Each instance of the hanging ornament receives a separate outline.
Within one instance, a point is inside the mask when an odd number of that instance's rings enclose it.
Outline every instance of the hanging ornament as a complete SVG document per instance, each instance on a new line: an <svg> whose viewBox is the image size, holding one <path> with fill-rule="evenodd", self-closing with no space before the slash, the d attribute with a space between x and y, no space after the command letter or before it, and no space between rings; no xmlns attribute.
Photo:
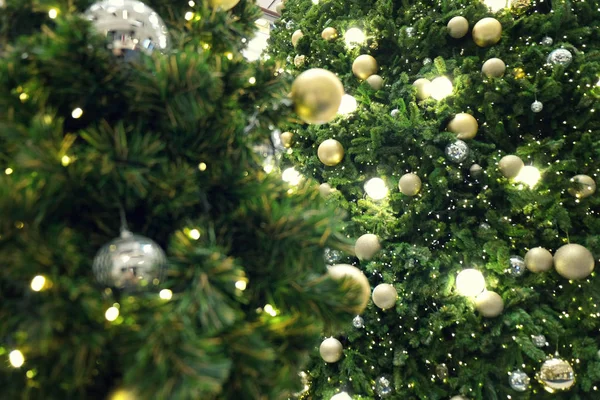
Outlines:
<svg viewBox="0 0 600 400"><path fill-rule="evenodd" d="M343 347L341 343L338 339L334 338L326 338L321 344L319 350L320 355L323 360L328 363L334 363L340 360L343 354Z"/></svg>
<svg viewBox="0 0 600 400"><path fill-rule="evenodd" d="M587 175L580 174L575 176L571 179L572 186L568 190L569 194L579 199L585 198L595 193L596 188L596 184L593 178Z"/></svg>
<svg viewBox="0 0 600 400"><path fill-rule="evenodd" d="M390 377L384 375L377 378L375 384L375 391L380 398L383 398L391 395L393 392L392 382Z"/></svg>
<svg viewBox="0 0 600 400"><path fill-rule="evenodd" d="M478 123L476 119L470 114L466 113L457 113L454 117L449 123L447 127L448 131L456 134L458 139L464 140L473 139L477 135L478 129Z"/></svg>
<svg viewBox="0 0 600 400"><path fill-rule="evenodd" d="M380 90L383 86L384 85L383 78L380 76L375 74L370 76L366 79L366 80L369 85L375 90Z"/></svg>
<svg viewBox="0 0 600 400"><path fill-rule="evenodd" d="M526 373L520 370L517 370L509 373L509 384L514 391L521 392L525 392L528 388L530 383L530 379Z"/></svg>
<svg viewBox="0 0 600 400"><path fill-rule="evenodd" d="M294 58L294 64L296 67L300 67L303 66L306 60L306 56L304 55L296 55Z"/></svg>
<svg viewBox="0 0 600 400"><path fill-rule="evenodd" d="M382 283L374 288L372 296L373 302L379 309L385 310L394 307L398 296L397 291L391 284Z"/></svg>
<svg viewBox="0 0 600 400"><path fill-rule="evenodd" d="M431 81L427 79L423 78L418 78L413 84L413 85L417 90L417 98L420 100L424 100L430 97L431 96L431 92L430 90L431 86Z"/></svg>
<svg viewBox="0 0 600 400"><path fill-rule="evenodd" d="M573 58L572 54L569 50L561 48L562 49L556 49L551 52L547 58L547 63L553 65L561 65L565 67L571 64Z"/></svg>
<svg viewBox="0 0 600 400"><path fill-rule="evenodd" d="M475 305L478 312L483 316L487 318L494 318L502 314L504 307L504 303L502 297L498 293L491 291L486 290L477 296L475 301Z"/></svg>
<svg viewBox="0 0 600 400"><path fill-rule="evenodd" d="M531 6L531 4L532 0L511 0L511 4L510 9L512 13L518 16L519 16L525 13Z"/></svg>
<svg viewBox="0 0 600 400"><path fill-rule="evenodd" d="M553 45L554 41L551 37L547 36L546 36L541 40L541 44L547 46L549 46Z"/></svg>
<svg viewBox="0 0 600 400"><path fill-rule="evenodd" d="M458 39L464 37L467 33L469 29L469 24L468 20L464 17L460 16L456 16L451 19L447 24L448 34L453 38Z"/></svg>
<svg viewBox="0 0 600 400"><path fill-rule="evenodd" d="M332 27L327 27L322 31L321 36L324 40L329 40L327 41L333 40L338 37L338 33L336 29Z"/></svg>
<svg viewBox="0 0 600 400"><path fill-rule="evenodd" d="M291 40L293 46L296 47L296 46L301 38L304 36L303 32L299 29L295 31L294 31L292 35Z"/></svg>
<svg viewBox="0 0 600 400"><path fill-rule="evenodd" d="M286 28L287 30L291 30L295 28L296 25L294 21L292 20L290 20L286 22Z"/></svg>
<svg viewBox="0 0 600 400"><path fill-rule="evenodd" d="M559 248L554 255L554 263L556 271L565 278L571 280L575 280L587 278L592 272L595 266L594 258L591 252L586 248L578 244L568 244Z"/></svg>
<svg viewBox="0 0 600 400"><path fill-rule="evenodd" d="M290 148L292 144L293 140L293 135L291 132L287 131L280 134L280 136L281 144L286 148Z"/></svg>
<svg viewBox="0 0 600 400"><path fill-rule="evenodd" d="M122 57L127 60L135 59L141 51L150 55L155 49L162 53L168 48L169 42L167 27L159 15L152 9L140 1L136 0L122 0L118 2L111 0L104 0L94 3L85 13L86 17L92 24L97 31L106 36L109 41L107 47L117 56Z"/></svg>
<svg viewBox="0 0 600 400"><path fill-rule="evenodd" d="M418 175L412 173L408 173L403 175L400 179L398 184L400 192L407 196L412 197L418 194L421 188L422 182Z"/></svg>
<svg viewBox="0 0 600 400"><path fill-rule="evenodd" d="M504 61L498 58L491 58L484 63L482 67L482 73L489 78L501 78L504 74L506 70L506 66Z"/></svg>
<svg viewBox="0 0 600 400"><path fill-rule="evenodd" d="M449 370L445 363L443 363L436 366L436 375L439 379L443 381L447 379L449 374Z"/></svg>
<svg viewBox="0 0 600 400"><path fill-rule="evenodd" d="M329 248L325 248L324 251L324 259L326 263L332 265L340 261L343 255L341 251L336 250Z"/></svg>
<svg viewBox="0 0 600 400"><path fill-rule="evenodd" d="M359 329L364 327L364 319L359 315L358 315L353 318L352 323L355 328Z"/></svg>
<svg viewBox="0 0 600 400"><path fill-rule="evenodd" d="M319 187L319 191L320 195L324 198L326 198L336 189L334 189L327 183L321 183Z"/></svg>
<svg viewBox="0 0 600 400"><path fill-rule="evenodd" d="M351 265L345 264L337 264L328 268L328 273L335 281L344 281L343 289L352 288L358 304L355 305L352 309L353 313L358 314L362 313L369 301L371 294L371 288L368 280L364 274L357 268Z"/></svg>
<svg viewBox="0 0 600 400"><path fill-rule="evenodd" d="M303 72L294 80L291 90L291 97L294 103L296 112L303 121L314 124L322 124L333 120L336 116L344 94L344 89L342 84L338 77L333 73L324 69L314 68Z"/></svg>
<svg viewBox="0 0 600 400"><path fill-rule="evenodd" d="M374 57L367 55L363 54L358 56L354 61L352 67L352 71L354 75L360 79L365 80L370 76L376 73L378 69L378 64Z"/></svg>
<svg viewBox="0 0 600 400"><path fill-rule="evenodd" d="M473 28L472 33L473 39L476 44L480 47L488 47L494 45L500 41L502 33L502 25L496 18L486 17L477 22Z"/></svg>
<svg viewBox="0 0 600 400"><path fill-rule="evenodd" d="M473 164L470 168L469 170L470 174L473 178L475 178L479 177L482 173L483 172L483 168L478 164Z"/></svg>
<svg viewBox="0 0 600 400"><path fill-rule="evenodd" d="M456 140L456 141L447 145L445 151L446 156L452 161L456 163L460 163L468 158L469 152L469 148L465 142L461 140Z"/></svg>
<svg viewBox="0 0 600 400"><path fill-rule="evenodd" d="M531 109L534 113L538 113L542 111L543 109L543 103L537 100L535 100L531 105Z"/></svg>
<svg viewBox="0 0 600 400"><path fill-rule="evenodd" d="M375 254L381 249L381 245L377 236L373 234L364 234L357 239L355 245L355 255L361 260L368 260L372 259Z"/></svg>
<svg viewBox="0 0 600 400"><path fill-rule="evenodd" d="M575 384L575 375L572 367L567 361L559 358L554 357L547 360L543 363L539 372L537 375L537 379L544 387L547 391L551 392L568 390Z"/></svg>
<svg viewBox="0 0 600 400"><path fill-rule="evenodd" d="M523 162L518 156L512 155L505 156L499 161L498 166L503 176L509 179L512 179L518 176L519 173L524 166Z"/></svg>
<svg viewBox="0 0 600 400"><path fill-rule="evenodd" d="M400 110L398 109L393 109L390 113L390 114L392 117L396 117L400 114Z"/></svg>
<svg viewBox="0 0 600 400"><path fill-rule="evenodd" d="M415 33L415 28L413 27L407 27L405 30L407 37L413 37Z"/></svg>
<svg viewBox="0 0 600 400"><path fill-rule="evenodd" d="M423 64L424 66L428 65L432 63L432 59L428 57L427 57L423 59Z"/></svg>
<svg viewBox="0 0 600 400"><path fill-rule="evenodd" d="M513 276L517 277L522 276L525 272L526 271L525 260L521 257L516 255L512 255L509 259L509 263L508 272Z"/></svg>
<svg viewBox="0 0 600 400"><path fill-rule="evenodd" d="M531 336L532 340L533 343L536 347L541 348L545 347L547 344L547 340L545 336L540 334L541 335L533 335Z"/></svg>
<svg viewBox="0 0 600 400"><path fill-rule="evenodd" d="M492 228L491 227L488 223L486 223L484 222L479 225L479 228L484 231L486 231Z"/></svg>
<svg viewBox="0 0 600 400"><path fill-rule="evenodd" d="M319 159L324 165L329 166L334 166L340 163L344 156L344 149L341 143L334 139L327 139L320 144L318 148L317 154Z"/></svg>
<svg viewBox="0 0 600 400"><path fill-rule="evenodd" d="M547 250L541 247L537 247L531 249L526 253L524 261L526 266L529 271L536 273L549 271L553 265L553 257L551 253Z"/></svg>

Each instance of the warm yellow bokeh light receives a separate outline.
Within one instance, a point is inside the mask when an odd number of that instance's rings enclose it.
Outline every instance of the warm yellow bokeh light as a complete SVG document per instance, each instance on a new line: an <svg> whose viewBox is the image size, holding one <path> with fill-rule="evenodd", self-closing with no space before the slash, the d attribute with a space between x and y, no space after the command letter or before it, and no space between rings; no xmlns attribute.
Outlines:
<svg viewBox="0 0 600 400"><path fill-rule="evenodd" d="M14 172L12 168L9 167L5 169L5 173L6 175L10 175Z"/></svg>
<svg viewBox="0 0 600 400"><path fill-rule="evenodd" d="M192 229L188 232L188 236L192 239L194 240L198 240L201 236L201 234L199 230L197 229Z"/></svg>
<svg viewBox="0 0 600 400"><path fill-rule="evenodd" d="M54 19L56 18L58 14L58 10L54 8L53 8L48 11L49 18Z"/></svg>
<svg viewBox="0 0 600 400"><path fill-rule="evenodd" d="M185 14L184 18L188 21L192 20L194 16L194 13L189 11Z"/></svg>
<svg viewBox="0 0 600 400"><path fill-rule="evenodd" d="M272 305L268 304L266 304L264 308L263 308L266 313L274 317L278 314L278 312Z"/></svg>
<svg viewBox="0 0 600 400"><path fill-rule="evenodd" d="M17 350L14 350L9 353L9 361L11 365L15 368L19 368L24 364L25 360L24 356L21 351Z"/></svg>
<svg viewBox="0 0 600 400"><path fill-rule="evenodd" d="M428 86L429 91L432 98L439 101L451 95L453 91L453 85L449 78L444 76L434 78Z"/></svg>
<svg viewBox="0 0 600 400"><path fill-rule="evenodd" d="M171 290L167 289L162 289L159 293L159 297L164 300L169 300L171 299L173 294Z"/></svg>
<svg viewBox="0 0 600 400"><path fill-rule="evenodd" d="M78 119L83 115L83 111L80 107L76 108L72 111L72 116L74 119Z"/></svg>
<svg viewBox="0 0 600 400"><path fill-rule="evenodd" d="M61 164L66 167L67 166L71 163L71 158L69 156L65 155L61 158Z"/></svg>
<svg viewBox="0 0 600 400"><path fill-rule="evenodd" d="M242 280L240 280L235 283L236 290L237 289L242 291L245 290L247 286L247 282Z"/></svg>
<svg viewBox="0 0 600 400"><path fill-rule="evenodd" d="M525 184L532 188L538 183L541 178L541 173L536 167L532 166L524 166L520 171L514 181Z"/></svg>
<svg viewBox="0 0 600 400"><path fill-rule="evenodd" d="M365 183L364 188L365 191L370 198L374 200L382 200L387 196L389 191L383 179L379 178L373 178Z"/></svg>
<svg viewBox="0 0 600 400"><path fill-rule="evenodd" d="M119 314L119 309L116 307L112 306L106 310L105 315L106 320L110 321L110 322L114 321L118 318Z"/></svg>
<svg viewBox="0 0 600 400"><path fill-rule="evenodd" d="M45 277L41 275L36 275L32 280L30 285L32 290L36 292L37 292L41 291L44 287L46 283L46 279Z"/></svg>
<svg viewBox="0 0 600 400"><path fill-rule="evenodd" d="M473 269L465 269L458 274L456 280L456 289L459 294L466 297L474 297L478 295L484 291L486 286L485 279L483 275L480 271Z"/></svg>

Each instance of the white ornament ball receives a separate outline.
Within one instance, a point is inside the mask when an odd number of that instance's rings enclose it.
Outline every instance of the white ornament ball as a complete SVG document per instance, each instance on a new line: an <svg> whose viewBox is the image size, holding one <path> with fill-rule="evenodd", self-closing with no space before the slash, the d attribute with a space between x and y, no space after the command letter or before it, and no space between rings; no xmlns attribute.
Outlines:
<svg viewBox="0 0 600 400"><path fill-rule="evenodd" d="M418 78L413 84L413 85L417 90L417 98L420 100L424 100L430 97L431 95L430 87L431 83L432 82L427 79L423 78Z"/></svg>
<svg viewBox="0 0 600 400"><path fill-rule="evenodd" d="M477 296L482 293L485 289L485 279L483 275L480 271L473 269L464 269L457 275L455 284L457 292L461 295L467 297L472 297Z"/></svg>
<svg viewBox="0 0 600 400"><path fill-rule="evenodd" d="M293 46L295 47L300 39L304 36L303 32L302 31L298 29L299 30L294 31L292 35L291 41Z"/></svg>
<svg viewBox="0 0 600 400"><path fill-rule="evenodd" d="M484 317L489 318L493 318L499 316L503 311L504 307L504 303L502 297L498 293L491 291L485 291L477 296L475 302L476 308Z"/></svg>
<svg viewBox="0 0 600 400"><path fill-rule="evenodd" d="M383 78L379 75L376 74L369 76L366 80L369 85L375 90L379 90L383 87L384 83Z"/></svg>
<svg viewBox="0 0 600 400"><path fill-rule="evenodd" d="M451 132L455 133L458 139L464 140L473 139L477 135L478 129L478 123L476 119L470 114L466 113L459 113L452 119L448 125L447 129Z"/></svg>
<svg viewBox="0 0 600 400"><path fill-rule="evenodd" d="M383 310L391 308L396 304L397 296L398 296L397 291L393 286L389 284L384 283L377 285L373 291L372 298L375 305Z"/></svg>
<svg viewBox="0 0 600 400"><path fill-rule="evenodd" d="M499 78L503 76L506 70L506 65L501 59L497 58L491 58L484 63L482 67L482 72L489 78Z"/></svg>
<svg viewBox="0 0 600 400"><path fill-rule="evenodd" d="M527 269L534 273L545 272L551 269L553 265L554 260L552 254L546 249L541 247L537 247L529 250L526 254L524 259Z"/></svg>
<svg viewBox="0 0 600 400"><path fill-rule="evenodd" d="M512 155L507 155L500 160L498 165L501 172L506 178L511 179L517 177L519 173L524 166L523 162L518 156Z"/></svg>
<svg viewBox="0 0 600 400"><path fill-rule="evenodd" d="M370 260L381 248L379 240L377 236L373 234L364 234L358 238L355 244L355 255L361 260Z"/></svg>
<svg viewBox="0 0 600 400"><path fill-rule="evenodd" d="M321 344L319 349L320 355L323 360L328 363L334 363L340 360L343 354L343 347L340 341L335 338L326 338Z"/></svg>
<svg viewBox="0 0 600 400"><path fill-rule="evenodd" d="M330 400L352 400L352 397L345 392L341 392L331 397Z"/></svg>
<svg viewBox="0 0 600 400"><path fill-rule="evenodd" d="M418 194L421 188L422 182L418 175L412 173L408 173L403 175L399 181L399 189L404 195L409 196L414 196Z"/></svg>
<svg viewBox="0 0 600 400"><path fill-rule="evenodd" d="M448 30L448 34L452 37L457 39L464 37L467 33L469 29L469 23L466 17L458 16L453 18L448 22L447 26Z"/></svg>
<svg viewBox="0 0 600 400"><path fill-rule="evenodd" d="M532 112L537 113L541 112L543 109L543 103L537 100L536 100L531 104L531 108Z"/></svg>
<svg viewBox="0 0 600 400"><path fill-rule="evenodd" d="M361 314L368 303L371 295L371 288L368 280L364 274L357 268L348 264L337 264L328 268L328 273L335 281L344 280L349 283L343 286L347 287L349 286L355 289L354 294L360 302L352 309L354 314Z"/></svg>
<svg viewBox="0 0 600 400"><path fill-rule="evenodd" d="M595 264L594 258L591 252L586 248L578 244L568 244L559 248L554 255L554 263L556 271L562 276L570 280L575 280L587 278L592 272L594 270Z"/></svg>

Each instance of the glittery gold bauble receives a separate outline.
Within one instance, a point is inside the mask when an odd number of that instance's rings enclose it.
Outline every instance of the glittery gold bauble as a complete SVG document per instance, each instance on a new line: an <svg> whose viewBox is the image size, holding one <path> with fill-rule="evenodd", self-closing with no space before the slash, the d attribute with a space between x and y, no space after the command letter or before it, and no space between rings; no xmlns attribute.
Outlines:
<svg viewBox="0 0 600 400"><path fill-rule="evenodd" d="M240 0L209 0L209 4L210 4L212 8L221 9L226 11L231 9L238 4Z"/></svg>
<svg viewBox="0 0 600 400"><path fill-rule="evenodd" d="M535 273L544 272L549 270L552 268L554 260L552 255L549 251L544 248L540 247L536 247L529 250L526 254L524 260L525 260L525 264L528 270Z"/></svg>
<svg viewBox="0 0 600 400"><path fill-rule="evenodd" d="M308 123L319 124L328 122L335 118L344 94L344 89L342 83L336 75L329 71L322 69L315 68L306 71L300 74L293 82L291 92L291 97L295 105L295 111L302 120Z"/></svg>
<svg viewBox="0 0 600 400"><path fill-rule="evenodd" d="M344 156L344 149L341 143L334 139L327 139L319 145L317 153L319 160L324 164L328 166L334 166L340 163Z"/></svg>
<svg viewBox="0 0 600 400"><path fill-rule="evenodd" d="M351 294L355 296L357 303L351 310L354 314L361 314L370 300L371 290L369 282L365 275L356 267L346 264L338 264L333 266L329 267L328 272L333 279L337 281L344 280L343 288L348 289L352 288Z"/></svg>
<svg viewBox="0 0 600 400"><path fill-rule="evenodd" d="M407 196L414 196L420 192L422 182L418 175L411 173L407 173L402 176L398 184L400 192Z"/></svg>
<svg viewBox="0 0 600 400"><path fill-rule="evenodd" d="M524 166L523 162L518 156L512 155L507 155L500 160L498 165L501 172L506 178L511 179L516 177Z"/></svg>
<svg viewBox="0 0 600 400"><path fill-rule="evenodd" d="M383 86L384 82L382 77L378 75L374 74L374 75L369 76L366 80L369 85L375 90L380 90Z"/></svg>
<svg viewBox="0 0 600 400"><path fill-rule="evenodd" d="M338 34L337 30L335 28L331 27L327 27L322 31L321 35L323 39L328 40L332 40L336 38L337 38Z"/></svg>
<svg viewBox="0 0 600 400"><path fill-rule="evenodd" d="M363 80L376 73L378 69L377 60L376 62L375 58L369 55L359 55L354 61L352 67L352 71L354 75Z"/></svg>
<svg viewBox="0 0 600 400"><path fill-rule="evenodd" d="M430 97L431 95L431 83L432 82L427 79L423 78L418 78L413 84L413 85L417 90L417 98L420 100L424 100Z"/></svg>
<svg viewBox="0 0 600 400"><path fill-rule="evenodd" d="M471 115L467 113L459 113L452 119L448 125L447 129L457 135L457 138L462 140L473 139L476 135L478 131L478 123L476 119Z"/></svg>
<svg viewBox="0 0 600 400"><path fill-rule="evenodd" d="M521 15L525 13L531 6L531 0L512 0L511 3L510 9L513 14L517 15Z"/></svg>
<svg viewBox="0 0 600 400"><path fill-rule="evenodd" d="M476 297L475 304L477 311L483 316L487 318L493 318L499 316L503 311L504 307L504 303L502 297L498 293L491 291L485 291Z"/></svg>
<svg viewBox="0 0 600 400"><path fill-rule="evenodd" d="M381 248L378 237L373 234L364 234L358 238L355 244L355 255L361 260L370 260Z"/></svg>
<svg viewBox="0 0 600 400"><path fill-rule="evenodd" d="M372 296L373 303L379 308L383 309L383 310L391 308L395 306L396 302L398 296L397 291L393 286L389 284L384 283L380 284L374 288Z"/></svg>
<svg viewBox="0 0 600 400"><path fill-rule="evenodd" d="M501 38L502 30L502 26L499 21L494 18L488 17L484 18L477 22L473 28L472 34L474 42L480 47L488 47L493 45L499 42Z"/></svg>
<svg viewBox="0 0 600 400"><path fill-rule="evenodd" d="M300 39L304 36L303 32L299 29L295 31L294 31L291 38L292 45L295 47Z"/></svg>
<svg viewBox="0 0 600 400"><path fill-rule="evenodd" d="M282 133L281 134L280 136L282 144L285 148L290 148L292 144L293 139L293 135L291 132L287 131Z"/></svg>
<svg viewBox="0 0 600 400"><path fill-rule="evenodd" d="M343 354L343 347L340 341L335 338L326 338L321 344L319 349L320 355L325 362L330 363L334 363L340 360Z"/></svg>
<svg viewBox="0 0 600 400"><path fill-rule="evenodd" d="M522 68L518 67L513 69L513 75L514 75L516 79L522 79L526 77L526 73L525 72Z"/></svg>
<svg viewBox="0 0 600 400"><path fill-rule="evenodd" d="M594 258L591 252L586 248L578 244L568 244L559 248L554 255L554 263L556 271L562 276L570 280L575 280L587 278L592 272L594 270L595 264Z"/></svg>
<svg viewBox="0 0 600 400"><path fill-rule="evenodd" d="M482 72L489 78L499 78L503 76L506 70L506 65L501 59L497 58L491 58L484 63L482 67Z"/></svg>
<svg viewBox="0 0 600 400"><path fill-rule="evenodd" d="M570 364L565 360L557 358L551 358L544 362L537 376L538 381L544 386L547 391L551 392L568 390L575 384L575 376L574 371Z"/></svg>
<svg viewBox="0 0 600 400"><path fill-rule="evenodd" d="M458 39L464 37L467 33L469 29L469 24L466 18L461 16L458 16L453 18L447 23L448 33L451 37Z"/></svg>
<svg viewBox="0 0 600 400"><path fill-rule="evenodd" d="M580 174L573 177L571 180L573 186L568 189L568 192L573 196L577 198L585 198L595 193L596 188L596 184L593 178L587 175Z"/></svg>

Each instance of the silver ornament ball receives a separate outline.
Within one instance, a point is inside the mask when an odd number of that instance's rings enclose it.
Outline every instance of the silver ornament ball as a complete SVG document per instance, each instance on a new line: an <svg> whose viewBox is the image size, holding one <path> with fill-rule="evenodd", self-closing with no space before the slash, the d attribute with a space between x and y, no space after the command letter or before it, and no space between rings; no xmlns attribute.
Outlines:
<svg viewBox="0 0 600 400"><path fill-rule="evenodd" d="M415 33L415 28L413 27L407 27L406 29L406 33L408 37L413 37Z"/></svg>
<svg viewBox="0 0 600 400"><path fill-rule="evenodd" d="M135 58L141 51L149 55L155 50L163 52L169 47L169 38L167 26L156 12L139 0L102 0L93 4L85 13L86 18L91 21L96 30L107 37L109 42L107 47L117 56L121 56L126 60Z"/></svg>
<svg viewBox="0 0 600 400"><path fill-rule="evenodd" d="M394 117L398 116L400 114L400 110L398 109L393 109L390 113L391 116Z"/></svg>
<svg viewBox="0 0 600 400"><path fill-rule="evenodd" d="M290 20L286 22L286 29L290 30L294 29L296 24L295 23L294 21Z"/></svg>
<svg viewBox="0 0 600 400"><path fill-rule="evenodd" d="M390 377L383 375L385 376L381 376L376 380L375 385L375 391L379 397L383 398L384 397L390 396L393 392L392 382Z"/></svg>
<svg viewBox="0 0 600 400"><path fill-rule="evenodd" d="M469 153L469 147L464 141L460 140L456 140L456 141L447 145L445 149L445 153L448 158L455 163L459 163L463 161L468 157Z"/></svg>
<svg viewBox="0 0 600 400"><path fill-rule="evenodd" d="M514 391L521 392L525 392L528 388L530 383L530 379L526 373L520 370L517 370L509 373L509 384Z"/></svg>
<svg viewBox="0 0 600 400"><path fill-rule="evenodd" d="M552 51L549 55L547 59L547 64L557 65L561 65L565 67L572 63L573 57L572 53L569 50L561 48L562 49L556 49Z"/></svg>
<svg viewBox="0 0 600 400"><path fill-rule="evenodd" d="M510 257L509 262L509 267L508 272L513 276L517 277L521 276L525 273L526 269L526 267L525 262L523 258L519 256L514 255Z"/></svg>
<svg viewBox="0 0 600 400"><path fill-rule="evenodd" d="M532 335L532 341L535 346L539 348L545 347L547 345L547 341L545 336L540 334L541 335Z"/></svg>
<svg viewBox="0 0 600 400"><path fill-rule="evenodd" d="M432 63L432 59L428 57L423 60L423 65L428 65Z"/></svg>
<svg viewBox="0 0 600 400"><path fill-rule="evenodd" d="M123 231L120 237L111 241L102 247L95 256L93 263L93 273L100 284L120 289L135 289L142 288L152 285L158 285L163 278L166 270L166 257L160 246L150 239L140 235L135 235L128 231Z"/></svg>
<svg viewBox="0 0 600 400"><path fill-rule="evenodd" d="M534 113L538 113L542 111L543 109L543 103L537 100L531 104L531 109Z"/></svg>
<svg viewBox="0 0 600 400"><path fill-rule="evenodd" d="M559 390L568 390L575 384L575 374L571 365L565 360L555 357L549 359L544 362L537 376L538 381L544 386L546 390L553 392Z"/></svg>
<svg viewBox="0 0 600 400"><path fill-rule="evenodd" d="M331 264L332 265L338 263L341 259L343 255L344 254L340 251L329 248L325 248L324 251L324 259L327 264Z"/></svg>
<svg viewBox="0 0 600 400"><path fill-rule="evenodd" d="M547 46L551 46L554 42L552 38L548 36L546 36L541 40L541 44Z"/></svg>
<svg viewBox="0 0 600 400"><path fill-rule="evenodd" d="M364 322L363 318L359 315L358 315L353 318L352 323L355 328L359 329L364 327Z"/></svg>

